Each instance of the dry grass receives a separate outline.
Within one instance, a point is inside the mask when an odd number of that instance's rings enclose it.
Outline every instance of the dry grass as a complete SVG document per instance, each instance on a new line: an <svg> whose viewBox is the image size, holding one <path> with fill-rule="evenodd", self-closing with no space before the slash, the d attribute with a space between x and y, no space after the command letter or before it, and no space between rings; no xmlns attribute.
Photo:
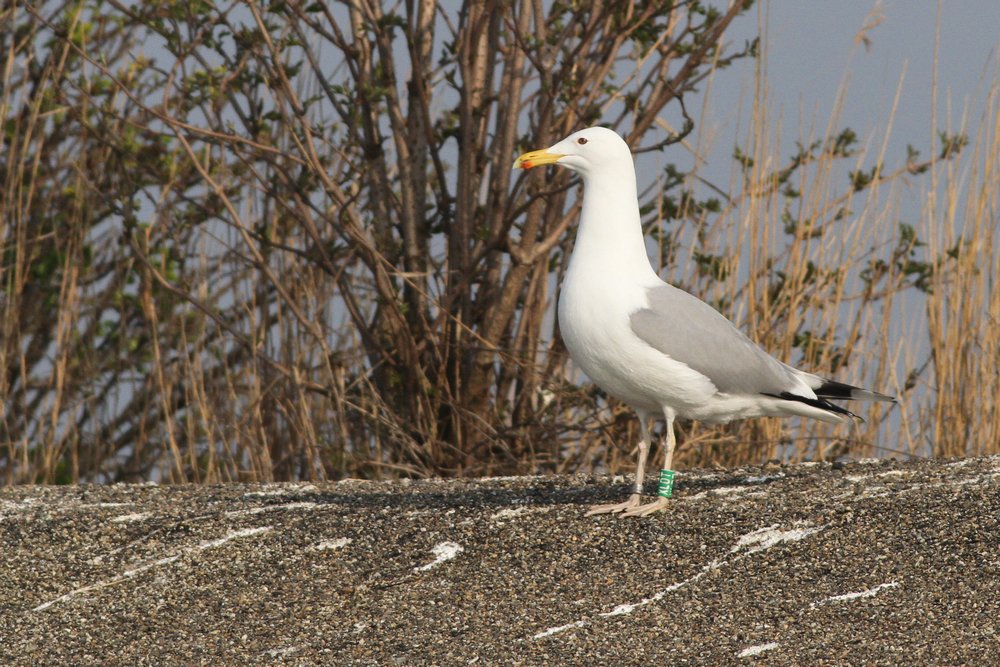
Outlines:
<svg viewBox="0 0 1000 667"><path fill-rule="evenodd" d="M667 104L725 64L725 54L680 49L700 28L678 9L647 44L627 92L660 103L643 108L605 87L615 62L632 63L626 33L665 17L615 17L612 9L562 22L564 34L544 36L544 3L490 17L495 33L424 16L399 29L456 39L453 61L460 100L427 45L409 53L427 65L423 86L379 88L391 67L404 76L390 37L364 26L386 21L378 3L358 2L350 15L268 14L263 7L188 16L150 12L119 23L68 1L42 16L19 4L7 9L0 110L5 126L0 206L0 474L6 483L140 480L184 482L632 469L637 426L631 411L572 376L551 315L577 205L565 175L510 183L506 169L516 150L541 145L601 114L639 146L655 142ZM834 108L822 128L802 128L801 150L780 144L782 120L769 105L767 71L761 68L730 184L704 189L698 168L674 181L664 172L645 194L648 229L665 277L719 306L775 355L820 373L899 395L899 406L873 405L856 430L800 421L761 420L722 427L682 424L681 466L731 465L762 460L904 455L960 456L1000 451L999 276L1000 87L995 83L974 135L961 151L945 137L921 160L887 154L885 141L850 141ZM246 28L246 43L221 67L203 26ZM136 42L180 34L185 47L153 69ZM341 66L319 66L321 50L296 45L297 30L346 58ZM921 223L905 229L898 221L903 200L921 198ZM679 137L697 153L707 153L708 140L700 122ZM683 78L664 84L680 63L690 66ZM492 75L479 67L483 53L496 60ZM546 134L518 131L526 118ZM481 96L502 87L516 98ZM352 76L357 89L336 88Z"/></svg>

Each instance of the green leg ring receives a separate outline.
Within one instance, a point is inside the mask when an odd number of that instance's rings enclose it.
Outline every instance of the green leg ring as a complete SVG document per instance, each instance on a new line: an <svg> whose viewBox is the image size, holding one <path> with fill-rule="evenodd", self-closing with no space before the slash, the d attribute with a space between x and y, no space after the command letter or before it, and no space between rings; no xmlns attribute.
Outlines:
<svg viewBox="0 0 1000 667"><path fill-rule="evenodd" d="M665 498L670 498L672 494L675 471L665 469L661 469L659 478L658 491L658 496Z"/></svg>

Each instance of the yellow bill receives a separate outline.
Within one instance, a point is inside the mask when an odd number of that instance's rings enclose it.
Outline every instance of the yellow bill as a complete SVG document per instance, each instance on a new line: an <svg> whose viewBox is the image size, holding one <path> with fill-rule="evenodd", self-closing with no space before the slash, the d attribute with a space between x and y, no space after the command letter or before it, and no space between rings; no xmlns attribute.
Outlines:
<svg viewBox="0 0 1000 667"><path fill-rule="evenodd" d="M564 154L552 153L544 149L524 153L516 159L513 165L512 169L522 169L527 170L538 166L555 163L564 156Z"/></svg>

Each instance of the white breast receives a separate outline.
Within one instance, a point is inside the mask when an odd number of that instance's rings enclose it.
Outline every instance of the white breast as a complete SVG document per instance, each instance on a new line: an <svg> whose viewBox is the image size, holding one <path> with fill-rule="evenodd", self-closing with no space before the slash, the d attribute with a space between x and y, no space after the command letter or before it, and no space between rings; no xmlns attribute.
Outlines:
<svg viewBox="0 0 1000 667"><path fill-rule="evenodd" d="M645 287L630 277L625 280L610 280L607 275L574 275L572 266L563 285L558 307L559 322L563 338L574 362L588 377L609 394L640 410L656 415L666 406L672 407L679 415L688 414L697 406L705 404L717 391L709 380L686 365L659 352L642 341L632 332L629 317L634 311L648 306Z"/></svg>

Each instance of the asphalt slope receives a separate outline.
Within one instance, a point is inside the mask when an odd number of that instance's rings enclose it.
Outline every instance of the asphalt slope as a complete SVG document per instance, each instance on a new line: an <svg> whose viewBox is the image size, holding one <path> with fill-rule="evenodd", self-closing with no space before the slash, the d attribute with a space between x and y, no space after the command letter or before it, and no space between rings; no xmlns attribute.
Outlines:
<svg viewBox="0 0 1000 667"><path fill-rule="evenodd" d="M587 505L628 495L626 481L586 476L273 485L22 487L0 489L0 664L7 665L873 665L1000 665L1000 457L951 461L814 464L679 473L671 511L646 519L583 516Z"/></svg>

